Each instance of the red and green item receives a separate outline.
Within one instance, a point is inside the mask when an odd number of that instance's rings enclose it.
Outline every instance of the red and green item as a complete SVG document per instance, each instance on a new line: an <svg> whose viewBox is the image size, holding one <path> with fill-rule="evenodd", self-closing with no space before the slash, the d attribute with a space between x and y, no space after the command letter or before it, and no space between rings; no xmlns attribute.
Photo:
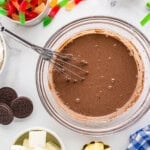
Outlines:
<svg viewBox="0 0 150 150"><path fill-rule="evenodd" d="M69 1L70 0L63 0L61 1L51 9L47 16L43 18L43 25L44 27L50 24L53 19L62 7L66 6Z"/></svg>
<svg viewBox="0 0 150 150"><path fill-rule="evenodd" d="M71 0L71 2L70 0L68 4L67 4L65 8L66 8L66 10L70 11L71 10L77 5L84 0Z"/></svg>
<svg viewBox="0 0 150 150"><path fill-rule="evenodd" d="M25 24L25 22L33 19L37 17L44 9L46 5L46 0L0 0L0 14L3 15L7 16L16 21L18 21L22 24Z"/></svg>
<svg viewBox="0 0 150 150"><path fill-rule="evenodd" d="M50 4L50 6L54 6L52 8L47 16L43 18L43 25L44 27L49 25L52 21L61 8L66 7L69 3L73 3L73 6L79 5L78 4L82 1L84 0L62 0L58 3L56 5L57 0L52 0Z"/></svg>
<svg viewBox="0 0 150 150"><path fill-rule="evenodd" d="M141 21L140 23L142 26L146 25L149 21L150 23L150 13L148 13ZM146 4L147 8L150 9L150 2L149 0Z"/></svg>
<svg viewBox="0 0 150 150"><path fill-rule="evenodd" d="M146 4L147 8L149 8L150 10L150 2L149 0Z"/></svg>
<svg viewBox="0 0 150 150"><path fill-rule="evenodd" d="M142 26L143 26L149 22L150 22L150 13L148 14L143 18L141 22L140 22Z"/></svg>

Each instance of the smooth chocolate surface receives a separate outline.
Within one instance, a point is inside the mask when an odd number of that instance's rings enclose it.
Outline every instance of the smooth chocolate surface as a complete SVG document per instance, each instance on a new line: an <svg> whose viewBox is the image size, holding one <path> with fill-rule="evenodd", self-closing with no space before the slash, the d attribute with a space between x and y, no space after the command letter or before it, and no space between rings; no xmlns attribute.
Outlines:
<svg viewBox="0 0 150 150"><path fill-rule="evenodd" d="M67 107L76 112L83 115L90 116L102 116L110 114L114 112L119 108L120 108L127 103L133 93L137 83L137 66L134 57L130 55L130 51L122 42L111 36L108 36L103 34L99 34L93 33L94 34L89 34L78 37L71 42L70 42L63 48L61 52L66 53L70 53L74 56L82 59L78 62L72 60L67 62L80 66L83 69L87 70L89 72L88 75L84 75L85 79L84 81L80 81L73 76L72 77L68 76L64 77L63 73L57 72L54 67L52 72L53 78L53 83L56 91L58 95L61 100ZM80 71L76 71L75 69L69 68L73 71L81 75L83 74ZM68 65L63 64L63 69L67 72L64 68ZM72 79L75 79L73 83Z"/></svg>

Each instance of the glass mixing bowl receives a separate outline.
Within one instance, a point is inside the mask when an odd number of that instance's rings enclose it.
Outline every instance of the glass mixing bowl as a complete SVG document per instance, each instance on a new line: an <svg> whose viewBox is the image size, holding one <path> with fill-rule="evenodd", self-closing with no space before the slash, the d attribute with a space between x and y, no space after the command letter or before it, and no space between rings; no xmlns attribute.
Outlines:
<svg viewBox="0 0 150 150"><path fill-rule="evenodd" d="M82 120L75 118L66 111L56 102L50 89L48 84L49 66L50 65L48 61L46 61L40 57L37 64L36 77L36 81L38 93L43 104L49 114L62 125L74 131L84 134L88 135L99 136L111 134L118 132L128 127L133 124L138 120L149 110L150 106L150 75L149 77L150 71L150 43L148 40L138 29L126 22L116 18L101 16L96 16L92 17L88 17L74 21L63 27L54 34L48 41L45 46L55 50L59 49L62 44L70 38L77 34L82 32L86 30L97 29L107 30L121 35L130 41L135 45L139 52L141 56L143 62L144 68L144 77L143 90L140 96L134 105L122 114L118 116L108 120L102 120L97 117L89 120Z"/></svg>

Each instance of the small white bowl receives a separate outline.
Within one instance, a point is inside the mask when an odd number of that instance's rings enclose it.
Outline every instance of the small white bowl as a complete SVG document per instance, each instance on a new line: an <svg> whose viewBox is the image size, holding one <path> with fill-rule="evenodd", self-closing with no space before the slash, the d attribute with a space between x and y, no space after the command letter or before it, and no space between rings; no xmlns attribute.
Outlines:
<svg viewBox="0 0 150 150"><path fill-rule="evenodd" d="M6 44L3 36L1 32L0 35L0 75L1 73L2 72L5 65L6 57Z"/></svg>
<svg viewBox="0 0 150 150"><path fill-rule="evenodd" d="M26 23L22 26L33 26L41 22L43 18L47 15L50 9L49 3L50 5L50 0L47 0L47 2L45 8L38 16L31 20L24 22ZM12 19L9 17L5 16L6 19L11 22L16 24L23 25L18 21L16 21Z"/></svg>
<svg viewBox="0 0 150 150"><path fill-rule="evenodd" d="M30 128L21 132L17 138L16 137L11 146L17 144L15 145L20 145L24 142L22 141L27 138L30 131L46 131L47 135L47 140L49 141L53 141L54 142L61 147L61 150L65 150L64 144L63 143L56 133L55 133L52 131L48 129L40 127L36 127L34 128Z"/></svg>

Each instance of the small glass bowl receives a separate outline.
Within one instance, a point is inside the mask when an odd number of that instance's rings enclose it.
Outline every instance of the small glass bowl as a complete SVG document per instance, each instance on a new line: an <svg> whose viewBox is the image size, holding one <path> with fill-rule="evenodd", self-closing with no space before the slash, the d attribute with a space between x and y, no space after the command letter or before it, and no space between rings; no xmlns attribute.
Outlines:
<svg viewBox="0 0 150 150"><path fill-rule="evenodd" d="M79 118L75 118L71 115L58 104L54 98L48 84L49 66L50 65L48 61L46 61L40 57L37 64L36 75L36 82L38 93L43 104L49 114L62 125L72 130L83 134L95 136L99 136L111 134L118 132L130 126L140 119L150 108L150 75L149 77L150 71L150 43L146 37L136 28L128 23L119 19L103 16L92 16L94 17L89 17L81 19L74 21L63 27L54 34L48 41L45 46L55 50L59 49L62 44L70 38L82 32L87 30L96 29L107 30L117 34L127 39L133 43L138 50L140 55L143 62L144 70L144 77L143 90L140 96L134 105L127 110L127 111L120 115L109 120L101 119L98 117L94 117L90 120L88 119L82 120Z"/></svg>
<svg viewBox="0 0 150 150"><path fill-rule="evenodd" d="M0 75L4 67L6 59L6 44L3 36L1 32L0 35Z"/></svg>
<svg viewBox="0 0 150 150"><path fill-rule="evenodd" d="M57 134L52 131L48 129L38 127L36 128L31 128L20 133L19 136L16 137L12 144L13 145L23 145L23 143L24 139L28 139L29 135L29 132L32 131L46 131L47 135L46 138L46 142L50 141L53 142L60 147L61 147L61 150L65 150L65 149L64 145L60 139L57 135L55 135Z"/></svg>
<svg viewBox="0 0 150 150"><path fill-rule="evenodd" d="M35 18L31 20L25 22L25 24L23 24L23 26L33 26L41 22L43 18L47 15L50 9L49 2L50 4L50 0L47 0L47 2L45 6L45 9ZM22 25L20 22L12 19L12 18L5 16L6 19L11 22L17 24Z"/></svg>

